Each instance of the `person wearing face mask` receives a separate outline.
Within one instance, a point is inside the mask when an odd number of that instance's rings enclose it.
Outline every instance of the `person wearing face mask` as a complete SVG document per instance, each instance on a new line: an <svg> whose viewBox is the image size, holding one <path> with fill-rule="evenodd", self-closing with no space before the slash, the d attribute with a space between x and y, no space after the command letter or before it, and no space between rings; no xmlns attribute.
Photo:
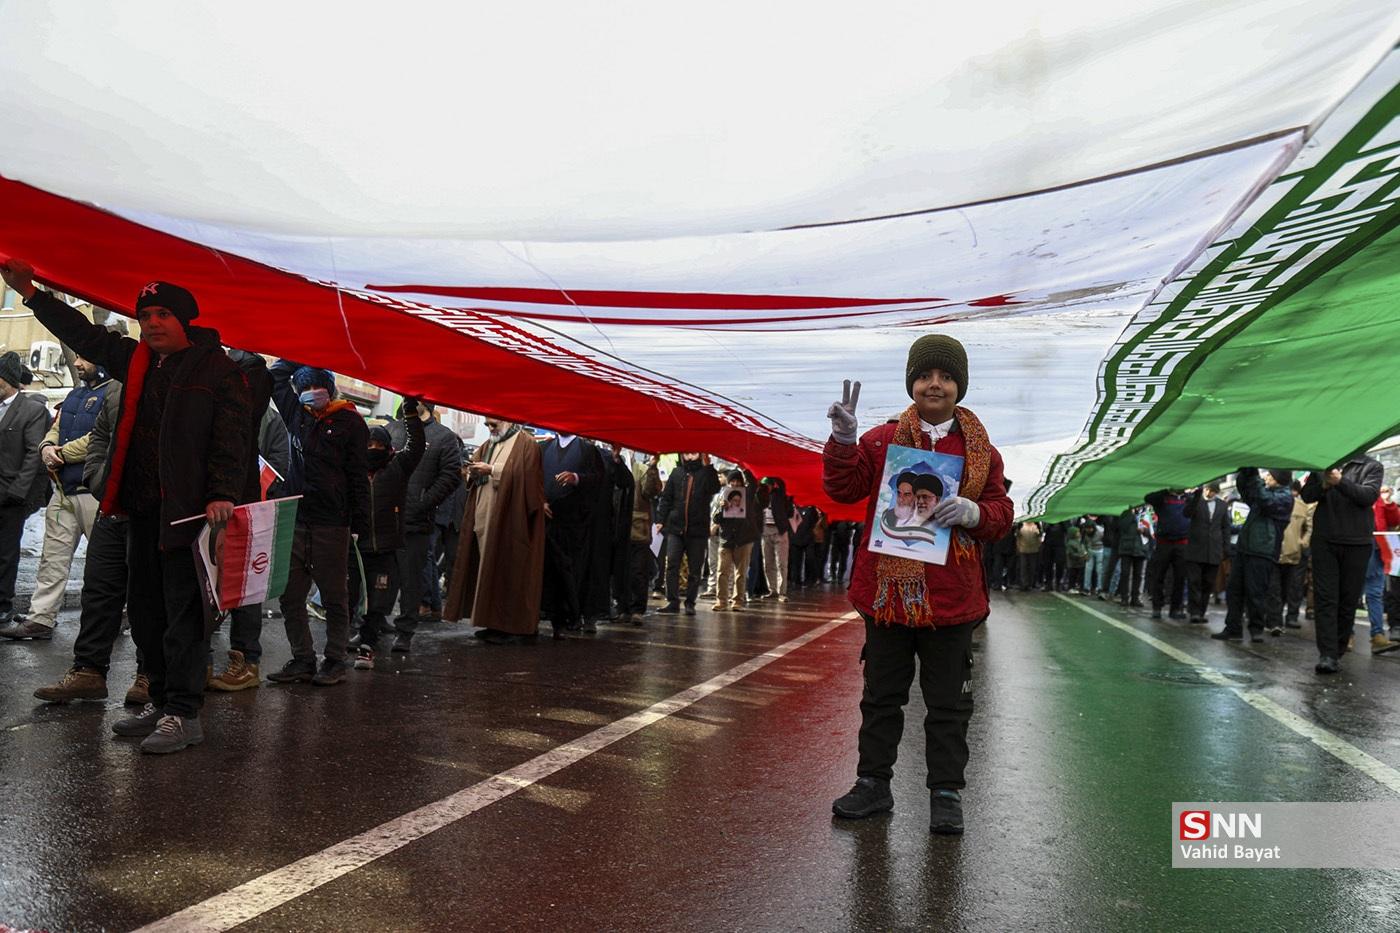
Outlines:
<svg viewBox="0 0 1400 933"><path fill-rule="evenodd" d="M681 453L681 463L668 477L657 504L658 530L665 533L667 605L656 611L661 614L675 614L680 612L681 596L679 589L681 559L685 558L688 565L688 584L684 598L686 615L693 615L706 557L711 521L710 502L722 485L719 476L706 453Z"/></svg>
<svg viewBox="0 0 1400 933"><path fill-rule="evenodd" d="M520 426L492 416L484 420L491 439L479 448L465 470L470 489L461 523L460 539L443 616L450 622L468 617L477 629L475 636L492 645L534 640L538 629L545 548L546 499L540 446Z"/></svg>
<svg viewBox="0 0 1400 933"><path fill-rule="evenodd" d="M357 543L363 566L365 583L368 588L366 611L360 621L357 651L354 668L364 670L373 669L378 638L388 630L387 615L393 611L401 586L399 552L404 540L404 518L411 476L421 460L425 449L424 421L420 420L418 399L406 398L400 412L406 431L407 445L398 452L393 449L390 430L379 425L370 429L367 451L370 507L367 530ZM359 604L359 593L351 591L349 602L352 607ZM352 590L358 590L358 575L352 577Z"/></svg>
<svg viewBox="0 0 1400 933"><path fill-rule="evenodd" d="M293 451L289 494L300 494L288 578L280 603L293 656L281 670L267 676L274 683L310 682L320 687L342 683L349 668L346 658L349 636L348 570L352 535L364 535L369 523L368 428L352 402L337 398L333 376L328 371L281 359L271 367L276 404L286 424ZM323 661L318 669L305 600L314 581L319 590L326 615L326 638Z"/></svg>

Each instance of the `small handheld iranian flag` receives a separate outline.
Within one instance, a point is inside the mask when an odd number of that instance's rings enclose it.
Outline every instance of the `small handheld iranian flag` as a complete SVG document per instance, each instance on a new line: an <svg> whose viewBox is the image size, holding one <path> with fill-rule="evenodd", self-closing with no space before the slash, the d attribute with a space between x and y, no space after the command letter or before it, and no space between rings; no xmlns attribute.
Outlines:
<svg viewBox="0 0 1400 933"><path fill-rule="evenodd" d="M230 519L221 529L205 527L194 544L199 570L212 604L220 611L263 602L281 595L286 586L299 496L238 505Z"/></svg>
<svg viewBox="0 0 1400 933"><path fill-rule="evenodd" d="M1381 562L1387 574L1391 576L1400 576L1400 533L1390 532L1377 532L1375 536Z"/></svg>
<svg viewBox="0 0 1400 933"><path fill-rule="evenodd" d="M259 469L259 477L261 496L263 500L267 499L269 487L274 483L285 479L260 453L258 457Z"/></svg>

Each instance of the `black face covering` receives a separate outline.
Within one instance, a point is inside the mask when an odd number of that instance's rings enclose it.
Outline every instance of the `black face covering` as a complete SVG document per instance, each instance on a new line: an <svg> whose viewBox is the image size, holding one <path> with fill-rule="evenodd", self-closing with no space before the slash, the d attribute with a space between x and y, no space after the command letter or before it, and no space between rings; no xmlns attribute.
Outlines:
<svg viewBox="0 0 1400 933"><path fill-rule="evenodd" d="M392 451L382 448L370 448L368 451L368 465L371 470L378 470L384 467L389 461L392 455Z"/></svg>

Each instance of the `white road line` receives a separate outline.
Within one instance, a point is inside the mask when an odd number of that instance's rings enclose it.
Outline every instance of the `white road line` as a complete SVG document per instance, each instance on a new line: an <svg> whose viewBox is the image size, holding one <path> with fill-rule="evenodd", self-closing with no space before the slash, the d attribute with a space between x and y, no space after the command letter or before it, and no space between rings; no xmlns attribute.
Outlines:
<svg viewBox="0 0 1400 933"><path fill-rule="evenodd" d="M136 933L211 933L228 930L316 889L406 845L536 783L642 729L675 714L750 675L859 616L853 612L828 621L795 638L706 681L540 755L520 765L229 890L141 928Z"/></svg>
<svg viewBox="0 0 1400 933"><path fill-rule="evenodd" d="M1400 794L1400 771L1377 759L1331 732L1293 713L1258 691L1241 687L1235 682L1199 659L1147 633L1060 593L1054 593L1056 597L1104 622L1130 634L1192 669L1206 681L1229 689L1243 701L1348 765L1360 771L1391 791Z"/></svg>

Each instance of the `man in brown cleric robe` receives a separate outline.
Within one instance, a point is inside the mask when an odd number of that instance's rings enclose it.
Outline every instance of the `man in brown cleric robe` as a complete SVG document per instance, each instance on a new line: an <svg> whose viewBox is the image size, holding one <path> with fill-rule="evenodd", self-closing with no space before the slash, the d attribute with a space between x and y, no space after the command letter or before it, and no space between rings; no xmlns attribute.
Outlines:
<svg viewBox="0 0 1400 933"><path fill-rule="evenodd" d="M546 506L541 455L535 439L518 425L490 417L484 422L492 436L465 470L470 491L462 520L460 542L443 616L450 621L469 617L483 641L500 644L533 639L538 628L545 545Z"/></svg>

